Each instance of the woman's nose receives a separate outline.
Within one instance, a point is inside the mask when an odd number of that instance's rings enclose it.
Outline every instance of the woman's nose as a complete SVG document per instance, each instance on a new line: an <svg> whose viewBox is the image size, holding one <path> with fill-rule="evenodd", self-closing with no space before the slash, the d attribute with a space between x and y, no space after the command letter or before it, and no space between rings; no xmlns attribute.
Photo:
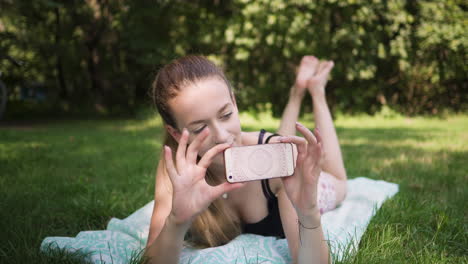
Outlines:
<svg viewBox="0 0 468 264"><path fill-rule="evenodd" d="M229 133L226 129L219 125L214 125L212 129L211 130L213 138L213 140L215 144L230 143L229 141L228 143L229 137Z"/></svg>

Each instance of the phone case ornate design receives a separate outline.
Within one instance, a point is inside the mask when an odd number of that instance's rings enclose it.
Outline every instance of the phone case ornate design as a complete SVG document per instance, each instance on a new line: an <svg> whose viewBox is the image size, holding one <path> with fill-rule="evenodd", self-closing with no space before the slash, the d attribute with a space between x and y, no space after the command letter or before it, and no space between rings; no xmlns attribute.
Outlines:
<svg viewBox="0 0 468 264"><path fill-rule="evenodd" d="M294 162L293 147L291 143L276 143L272 144L257 145L231 148L225 151L226 173L227 180L230 182L239 182L286 176L291 176L294 172Z"/></svg>

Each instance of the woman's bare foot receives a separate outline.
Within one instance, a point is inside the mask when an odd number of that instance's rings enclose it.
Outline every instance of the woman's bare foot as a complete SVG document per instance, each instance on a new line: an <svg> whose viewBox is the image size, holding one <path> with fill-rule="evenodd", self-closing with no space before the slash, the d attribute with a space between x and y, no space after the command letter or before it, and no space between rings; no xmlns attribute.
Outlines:
<svg viewBox="0 0 468 264"><path fill-rule="evenodd" d="M319 66L319 61L316 57L312 56L304 56L302 59L300 64L297 70L297 73L294 87L292 92L303 97L305 93L308 86L309 79L311 79L314 75L317 69L318 64Z"/></svg>
<svg viewBox="0 0 468 264"><path fill-rule="evenodd" d="M325 97L325 87L327 83L329 74L334 65L333 61L321 61L315 64L310 63L310 67L315 69L313 70L314 74L310 76L307 82L307 88L312 97ZM309 71L312 72L312 69Z"/></svg>

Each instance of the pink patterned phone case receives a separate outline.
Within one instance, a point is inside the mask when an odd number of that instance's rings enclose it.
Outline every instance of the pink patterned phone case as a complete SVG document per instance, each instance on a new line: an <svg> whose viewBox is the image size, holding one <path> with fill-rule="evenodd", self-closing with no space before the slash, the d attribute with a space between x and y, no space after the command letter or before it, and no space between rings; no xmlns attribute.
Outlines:
<svg viewBox="0 0 468 264"><path fill-rule="evenodd" d="M293 143L271 143L273 144L254 145L250 146L234 147L225 150L224 155L226 175L227 181L231 183L265 179L270 178L290 176L294 174L295 161L294 148Z"/></svg>

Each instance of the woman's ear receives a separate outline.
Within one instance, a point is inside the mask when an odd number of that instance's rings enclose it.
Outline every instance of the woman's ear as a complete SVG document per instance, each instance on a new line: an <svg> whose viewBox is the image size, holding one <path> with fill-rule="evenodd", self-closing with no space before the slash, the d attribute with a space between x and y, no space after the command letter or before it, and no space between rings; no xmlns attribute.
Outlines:
<svg viewBox="0 0 468 264"><path fill-rule="evenodd" d="M175 128L174 128L170 125L165 124L164 126L167 131L173 138L178 144L181 136L181 133Z"/></svg>

